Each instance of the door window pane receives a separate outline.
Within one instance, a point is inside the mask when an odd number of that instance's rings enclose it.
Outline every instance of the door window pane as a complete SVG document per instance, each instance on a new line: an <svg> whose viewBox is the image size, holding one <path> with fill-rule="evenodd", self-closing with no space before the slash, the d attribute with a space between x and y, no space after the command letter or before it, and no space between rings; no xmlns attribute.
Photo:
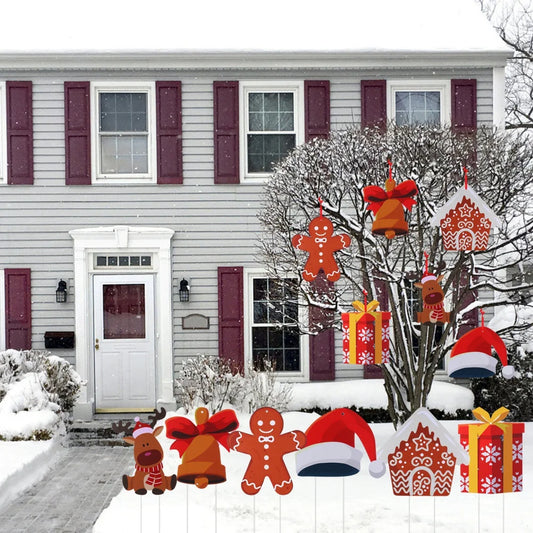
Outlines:
<svg viewBox="0 0 533 533"><path fill-rule="evenodd" d="M103 286L103 305L104 339L141 339L145 338L145 288L144 284L111 284Z"/></svg>

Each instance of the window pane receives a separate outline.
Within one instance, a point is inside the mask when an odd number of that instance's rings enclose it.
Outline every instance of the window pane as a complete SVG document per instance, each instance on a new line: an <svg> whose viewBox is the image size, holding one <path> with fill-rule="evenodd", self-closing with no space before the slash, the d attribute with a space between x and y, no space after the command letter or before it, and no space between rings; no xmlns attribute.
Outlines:
<svg viewBox="0 0 533 533"><path fill-rule="evenodd" d="M396 94L396 108L397 112L400 111L407 111L409 108L409 93L401 91L397 91Z"/></svg>
<svg viewBox="0 0 533 533"><path fill-rule="evenodd" d="M268 112L263 116L265 117L264 128L265 131L280 131L280 120L279 113L272 113Z"/></svg>
<svg viewBox="0 0 533 533"><path fill-rule="evenodd" d="M116 137L112 136L108 137L101 137L101 173L117 173L117 162L116 158L117 150L117 141Z"/></svg>
<svg viewBox="0 0 533 533"><path fill-rule="evenodd" d="M440 92L427 92L426 95L426 107L428 111L440 111Z"/></svg>
<svg viewBox="0 0 533 533"><path fill-rule="evenodd" d="M133 285L103 285L104 339L126 339L145 338L145 296L143 283Z"/></svg>
<svg viewBox="0 0 533 533"><path fill-rule="evenodd" d="M280 110L283 111L289 111L293 112L294 110L294 94L292 93L281 93L280 96Z"/></svg>
<svg viewBox="0 0 533 533"><path fill-rule="evenodd" d="M100 131L105 132L131 132L129 131L143 132L147 131L147 93L100 93Z"/></svg>
<svg viewBox="0 0 533 533"><path fill-rule="evenodd" d="M267 311L267 304L264 302L255 302L254 305L254 323L267 323L268 312Z"/></svg>
<svg viewBox="0 0 533 533"><path fill-rule="evenodd" d="M267 300L267 286L268 280L264 278L257 278L253 280L253 296L254 300Z"/></svg>
<svg viewBox="0 0 533 533"><path fill-rule="evenodd" d="M300 371L300 359L299 350L285 350L285 362L284 371Z"/></svg>
<svg viewBox="0 0 533 533"><path fill-rule="evenodd" d="M263 94L261 93L250 93L249 96L249 110L252 111L263 111Z"/></svg>
<svg viewBox="0 0 533 533"><path fill-rule="evenodd" d="M268 328L268 343L269 348L283 348L283 330L280 328Z"/></svg>
<svg viewBox="0 0 533 533"><path fill-rule="evenodd" d="M424 111L425 109L425 93L419 92L411 92L410 95L410 106L413 111L419 110Z"/></svg>
<svg viewBox="0 0 533 533"><path fill-rule="evenodd" d="M262 113L252 113L252 111L249 115L249 130L252 131L263 131L264 129L264 124L263 120L264 116Z"/></svg>
<svg viewBox="0 0 533 533"><path fill-rule="evenodd" d="M253 349L258 349L262 348L266 349L268 345L267 340L268 328L260 327L253 327L252 330L252 341Z"/></svg>
<svg viewBox="0 0 533 533"><path fill-rule="evenodd" d="M264 109L266 112L271 111L279 111L279 94L277 93L265 93L264 96Z"/></svg>
<svg viewBox="0 0 533 533"><path fill-rule="evenodd" d="M294 129L294 117L293 113L287 113L285 112L280 114L279 126L279 130L282 131L293 131Z"/></svg>

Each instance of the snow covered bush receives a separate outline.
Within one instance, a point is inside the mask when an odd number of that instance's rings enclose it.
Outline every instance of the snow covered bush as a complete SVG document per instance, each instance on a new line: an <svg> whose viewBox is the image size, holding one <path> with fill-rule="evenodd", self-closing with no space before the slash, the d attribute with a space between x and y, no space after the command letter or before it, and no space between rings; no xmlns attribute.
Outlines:
<svg viewBox="0 0 533 533"><path fill-rule="evenodd" d="M286 411L291 398L292 390L291 384L280 382L277 378L271 361L265 358L261 370L252 368L248 372L245 378L246 386L246 398L251 412L263 407L269 406L281 412Z"/></svg>
<svg viewBox="0 0 533 533"><path fill-rule="evenodd" d="M182 367L178 372L176 383L179 398L184 407L189 411L200 405L204 405L208 407L211 413L219 412L227 402L234 406L240 405L244 396L244 388L242 382L242 376L232 368L230 364L225 360L216 356L199 355L198 357L188 359L182 363Z"/></svg>
<svg viewBox="0 0 533 533"><path fill-rule="evenodd" d="M533 421L533 344L523 347L518 347L509 355L517 372L516 376L507 381L501 374L501 364L496 376L490 378L472 379L471 388L475 397L475 405L483 408L491 413L503 406L510 410L507 420L512 421Z"/></svg>
<svg viewBox="0 0 533 533"><path fill-rule="evenodd" d="M21 351L8 350L0 353L0 440L34 440L49 439L62 428L64 415L74 406L80 390L81 379L68 362L47 352L28 350Z"/></svg>

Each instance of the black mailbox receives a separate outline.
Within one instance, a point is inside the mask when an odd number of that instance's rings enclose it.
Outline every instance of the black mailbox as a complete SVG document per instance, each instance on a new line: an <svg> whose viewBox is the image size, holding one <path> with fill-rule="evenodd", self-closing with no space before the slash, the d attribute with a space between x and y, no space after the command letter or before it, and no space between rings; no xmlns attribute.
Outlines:
<svg viewBox="0 0 533 533"><path fill-rule="evenodd" d="M58 348L65 349L70 349L74 348L75 344L75 337L74 332L45 332L44 336L45 340L45 348L50 349Z"/></svg>

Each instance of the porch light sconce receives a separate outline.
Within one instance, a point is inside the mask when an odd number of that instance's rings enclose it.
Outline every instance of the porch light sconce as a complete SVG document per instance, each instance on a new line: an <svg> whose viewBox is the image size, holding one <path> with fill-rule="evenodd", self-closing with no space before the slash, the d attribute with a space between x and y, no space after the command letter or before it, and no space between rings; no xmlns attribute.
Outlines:
<svg viewBox="0 0 533 533"><path fill-rule="evenodd" d="M184 279L183 278L180 282L179 293L179 298L180 302L189 302L190 292L189 284L188 280Z"/></svg>
<svg viewBox="0 0 533 533"><path fill-rule="evenodd" d="M59 303L65 303L67 300L67 283L63 280L61 279L58 283L58 285L56 291L56 302Z"/></svg>

